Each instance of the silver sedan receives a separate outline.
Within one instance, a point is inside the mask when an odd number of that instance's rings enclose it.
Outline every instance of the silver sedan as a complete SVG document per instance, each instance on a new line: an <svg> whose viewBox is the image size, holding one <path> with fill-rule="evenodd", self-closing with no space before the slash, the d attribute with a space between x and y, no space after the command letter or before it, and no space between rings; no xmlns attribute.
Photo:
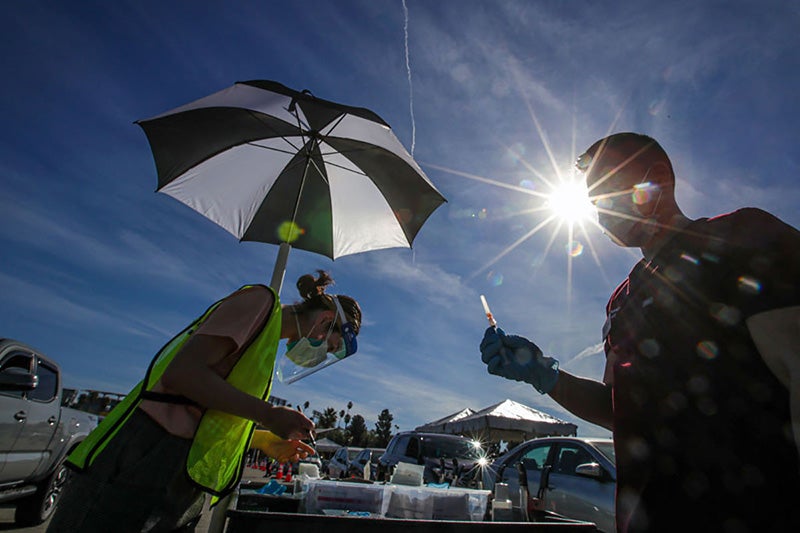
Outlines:
<svg viewBox="0 0 800 533"><path fill-rule="evenodd" d="M508 484L509 498L512 502L511 520L521 521L526 518L530 498L539 498L542 510L571 519L595 523L599 531L615 532L615 494L616 472L613 439L568 437L548 437L526 441L494 460L487 470L486 482L490 490L498 483ZM527 490L520 486L521 475L527 483Z"/></svg>

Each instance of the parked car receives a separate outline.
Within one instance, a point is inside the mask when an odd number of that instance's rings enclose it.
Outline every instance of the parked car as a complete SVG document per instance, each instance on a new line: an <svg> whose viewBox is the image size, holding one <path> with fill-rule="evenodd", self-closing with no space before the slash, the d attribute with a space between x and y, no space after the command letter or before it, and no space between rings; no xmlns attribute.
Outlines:
<svg viewBox="0 0 800 533"><path fill-rule="evenodd" d="M348 470L351 463L362 449L359 447L349 447L343 446L337 450L331 458L328 464L327 469L328 476L332 479L348 478Z"/></svg>
<svg viewBox="0 0 800 533"><path fill-rule="evenodd" d="M522 520L527 503L520 498L520 469L524 470L530 496L537 496L543 500L544 510L555 513L570 519L595 523L600 531L615 532L615 494L616 472L613 439L568 437L548 437L526 441L499 457L489 465L486 488L493 489L496 483L507 483L513 508L512 515L515 520Z"/></svg>
<svg viewBox="0 0 800 533"><path fill-rule="evenodd" d="M62 390L60 369L57 364L30 346L10 339L0 339L0 503L12 502L16 504L15 521L18 525L35 525L45 521L55 509L62 489L68 477L68 470L62 463L66 457L98 424L97 416L61 406Z"/></svg>
<svg viewBox="0 0 800 533"><path fill-rule="evenodd" d="M424 466L423 483L449 483L459 486L476 486L480 479L480 467L485 461L485 454L479 443L466 437L455 435L409 431L396 434L387 445L386 452L379 458L376 479L381 480L388 479L396 465L401 462Z"/></svg>
<svg viewBox="0 0 800 533"><path fill-rule="evenodd" d="M350 463L348 467L348 477L354 477L375 481L378 470L378 461L380 456L385 452L385 448L364 448L358 453Z"/></svg>

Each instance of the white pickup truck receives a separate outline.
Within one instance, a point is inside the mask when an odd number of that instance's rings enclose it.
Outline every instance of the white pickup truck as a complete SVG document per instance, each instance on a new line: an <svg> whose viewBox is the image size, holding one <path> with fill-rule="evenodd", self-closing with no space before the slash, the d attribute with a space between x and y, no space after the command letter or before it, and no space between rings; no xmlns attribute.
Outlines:
<svg viewBox="0 0 800 533"><path fill-rule="evenodd" d="M98 416L61 406L62 388L60 369L56 363L28 345L9 339L0 339L0 502L16 502L15 521L20 526L34 525L45 521L54 511L61 491L68 476L68 471L63 462L69 452L97 426Z"/></svg>

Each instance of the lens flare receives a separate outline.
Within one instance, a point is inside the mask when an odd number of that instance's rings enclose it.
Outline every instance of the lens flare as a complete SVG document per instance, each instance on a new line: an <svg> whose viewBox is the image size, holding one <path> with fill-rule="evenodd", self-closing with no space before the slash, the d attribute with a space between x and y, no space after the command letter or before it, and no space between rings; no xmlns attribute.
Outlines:
<svg viewBox="0 0 800 533"><path fill-rule="evenodd" d="M739 290L745 293L751 294L755 295L760 293L762 288L760 281L754 278L747 276L740 276L737 281Z"/></svg>
<svg viewBox="0 0 800 533"><path fill-rule="evenodd" d="M412 221L413 215L411 211L407 208L401 208L395 211L395 216L399 222L406 224Z"/></svg>
<svg viewBox="0 0 800 533"><path fill-rule="evenodd" d="M583 252L584 248L582 244L579 241L573 240L566 245L567 254L571 257L576 257L580 256Z"/></svg>
<svg viewBox="0 0 800 533"><path fill-rule="evenodd" d="M502 285L503 281L503 276L501 273L490 271L487 275L487 280L490 284L494 286L498 286Z"/></svg>
<svg viewBox="0 0 800 533"><path fill-rule="evenodd" d="M715 342L708 340L704 340L699 342L697 346L697 352L700 357L709 360L714 359L717 357L719 350L717 345Z"/></svg>
<svg viewBox="0 0 800 533"><path fill-rule="evenodd" d="M632 196L633 203L637 205L642 205L654 199L659 191L659 186L648 182L644 182L634 186Z"/></svg>
<svg viewBox="0 0 800 533"><path fill-rule="evenodd" d="M301 235L305 234L305 230L292 221L283 221L278 227L277 233L279 238L284 242L288 243L292 243L298 239Z"/></svg>
<svg viewBox="0 0 800 533"><path fill-rule="evenodd" d="M695 265L699 265L700 261L696 258L686 253L682 253L680 257L683 260L691 263Z"/></svg>

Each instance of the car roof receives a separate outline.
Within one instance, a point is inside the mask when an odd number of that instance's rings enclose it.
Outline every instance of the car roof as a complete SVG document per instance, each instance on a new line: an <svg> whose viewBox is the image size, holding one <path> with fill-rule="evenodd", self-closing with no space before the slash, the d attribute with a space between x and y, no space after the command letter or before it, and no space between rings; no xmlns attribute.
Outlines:
<svg viewBox="0 0 800 533"><path fill-rule="evenodd" d="M561 436L552 436L550 437L539 437L525 441L520 444L509 449L498 457L497 460L499 461L521 449L521 448L529 446L534 443L544 443L548 442L559 443L573 443L578 442L593 446L597 444L613 444L613 438L595 437L583 437Z"/></svg>
<svg viewBox="0 0 800 533"><path fill-rule="evenodd" d="M395 435L397 436L406 435L411 435L418 436L424 438L441 438L457 440L465 440L472 441L469 437L458 435L444 433L424 432L410 431L401 432Z"/></svg>

